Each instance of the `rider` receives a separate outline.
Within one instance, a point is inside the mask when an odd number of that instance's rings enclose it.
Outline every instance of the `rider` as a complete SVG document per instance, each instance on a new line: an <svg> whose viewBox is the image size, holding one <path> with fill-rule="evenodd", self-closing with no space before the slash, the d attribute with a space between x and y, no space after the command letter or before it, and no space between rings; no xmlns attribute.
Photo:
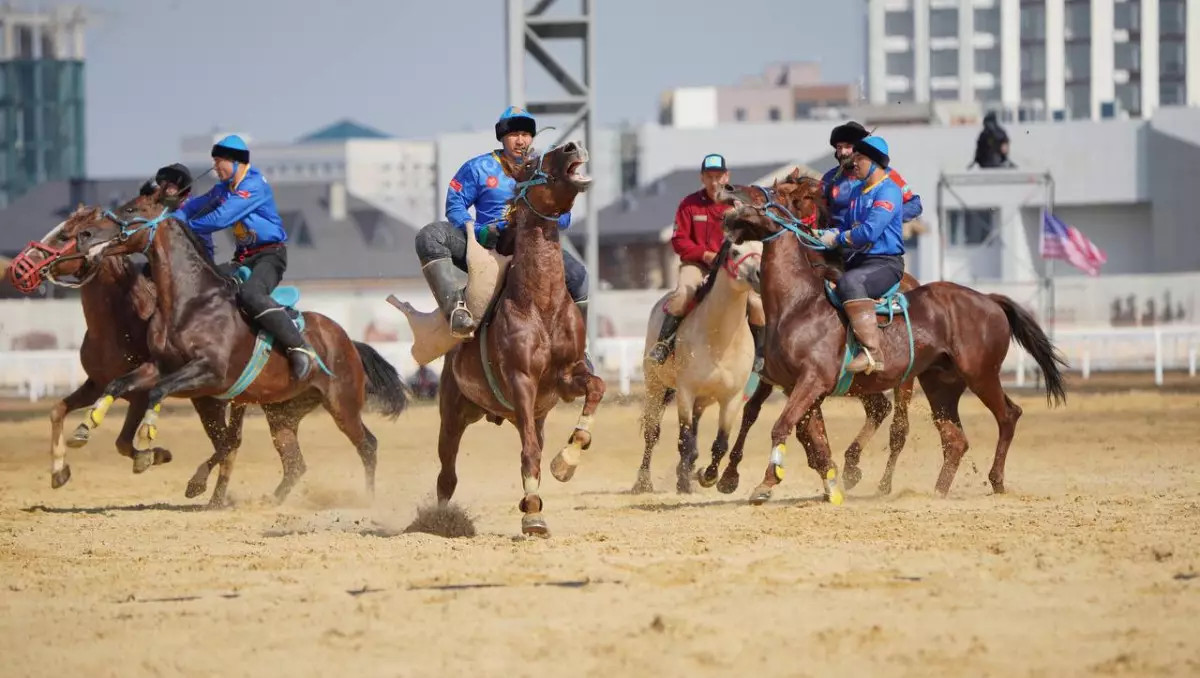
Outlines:
<svg viewBox="0 0 1200 678"><path fill-rule="evenodd" d="M211 259L212 251L211 234L232 227L236 242L233 267L245 266L250 269L250 277L238 287L237 298L240 305L260 328L272 334L276 341L286 348L292 374L298 381L307 378L316 354L289 317L285 309L271 298L271 293L280 282L287 265L286 235L270 186L260 171L249 163L249 149L242 138L230 134L215 144L211 152L215 173L220 181L205 194L188 199L172 215L187 225L205 241Z"/></svg>
<svg viewBox="0 0 1200 678"><path fill-rule="evenodd" d="M888 143L879 136L869 136L854 143L851 161L857 175L866 178L857 184L849 197L849 207L837 228L821 231L820 238L827 247L847 249L845 272L837 284L836 294L842 302L854 333L861 345L861 350L846 367L849 373L868 373L885 368L879 342L875 299L885 293L901 280L904 271L902 221L902 188L892 179L888 168L890 163Z"/></svg>
<svg viewBox="0 0 1200 678"><path fill-rule="evenodd" d="M850 196L854 189L860 182L860 178L856 174L851 161L854 144L871 135L859 122L851 121L834 128L831 133L830 144L834 149L834 156L839 164L821 177L831 215L831 221L834 226L840 226L850 205ZM902 222L908 222L919 217L923 211L920 196L914 193L895 169L888 169L888 176L901 188L903 197Z"/></svg>
<svg viewBox="0 0 1200 678"><path fill-rule="evenodd" d="M190 196L193 180L189 169L181 163L175 163L158 169L154 178L145 182L139 192L141 196L153 195L160 186L164 189L162 202L167 207L173 210L178 208L180 204ZM211 247L211 238L208 243Z"/></svg>
<svg viewBox="0 0 1200 678"><path fill-rule="evenodd" d="M667 303L665 315L656 344L651 348L650 357L659 364L665 363L671 351L671 340L677 330L706 274L710 271L724 240L723 217L728 207L715 201L716 190L729 183L730 176L724 156L709 153L702 161L700 171L702 189L683 198L678 206L671 244L681 260L676 287ZM748 304L748 315L755 348L754 372L761 371L763 364L763 344L765 332L765 318L760 295L752 291Z"/></svg>
<svg viewBox="0 0 1200 678"><path fill-rule="evenodd" d="M462 165L450 182L445 204L446 221L433 222L422 228L416 238L416 248L423 272L441 311L448 319L452 334L459 338L469 337L476 328L479 321L472 317L465 303L465 290L460 287L456 270L467 271L467 231L471 232L478 242L487 249L495 249L500 234L507 226L508 203L515 195L515 172L532 154L532 144L537 133L536 122L531 114L517 106L509 106L495 123L495 135L503 147L472 158ZM587 273L583 264L563 247L562 253L568 292L585 316L588 299ZM568 211L557 220L560 230L569 227L572 215ZM474 218L469 211L472 206L475 211Z"/></svg>

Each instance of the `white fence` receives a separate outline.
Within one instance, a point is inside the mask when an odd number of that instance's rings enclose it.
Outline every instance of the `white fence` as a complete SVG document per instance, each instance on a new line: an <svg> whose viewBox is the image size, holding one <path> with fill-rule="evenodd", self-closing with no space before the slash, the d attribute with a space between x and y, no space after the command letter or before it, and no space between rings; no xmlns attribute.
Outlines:
<svg viewBox="0 0 1200 678"><path fill-rule="evenodd" d="M1054 333L1055 343L1070 362L1071 370L1088 379L1092 373L1106 371L1147 372L1147 384L1153 372L1153 383L1163 385L1165 372L1186 370L1195 378L1200 347L1200 326L1167 326L1141 328L1061 329ZM32 401L68 393L82 383L86 378L79 361L78 350L0 351L0 392L26 397ZM643 337L612 337L599 339L591 353L597 371L621 394L630 394L633 384L642 380L642 353L644 342ZM1010 383L1021 387L1030 383L1037 367L1027 353L1014 345L1004 365ZM417 367L410 354L411 342L389 342L372 345L408 379L415 374ZM435 372L440 372L440 360L431 365Z"/></svg>

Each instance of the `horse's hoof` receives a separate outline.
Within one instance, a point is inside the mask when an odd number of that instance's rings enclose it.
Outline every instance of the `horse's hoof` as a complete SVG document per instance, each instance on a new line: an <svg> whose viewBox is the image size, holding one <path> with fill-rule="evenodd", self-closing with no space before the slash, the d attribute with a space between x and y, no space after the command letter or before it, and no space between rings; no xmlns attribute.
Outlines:
<svg viewBox="0 0 1200 678"><path fill-rule="evenodd" d="M710 488L717 483L718 477L719 477L718 470L715 466L710 466L700 473L698 475L697 481L702 488Z"/></svg>
<svg viewBox="0 0 1200 678"><path fill-rule="evenodd" d="M552 474L555 479L561 482L567 482L572 479L579 462L582 449L575 443L571 443L565 447L555 456L550 465L550 469Z"/></svg>
<svg viewBox="0 0 1200 678"><path fill-rule="evenodd" d="M76 428L65 442L68 448L79 448L84 446L89 442L90 434L90 429L84 424L79 424Z"/></svg>
<svg viewBox="0 0 1200 678"><path fill-rule="evenodd" d="M765 503L771 498L772 492L772 487L761 483L753 492L748 500L751 505L761 505Z"/></svg>
<svg viewBox="0 0 1200 678"><path fill-rule="evenodd" d="M740 480L740 475L736 473L727 473L723 474L717 485L718 491L724 494L731 494L737 490Z"/></svg>
<svg viewBox="0 0 1200 678"><path fill-rule="evenodd" d="M65 465L60 471L52 472L51 479L51 485L52 489L57 489L65 485L70 480L71 472L69 465Z"/></svg>
<svg viewBox="0 0 1200 678"><path fill-rule="evenodd" d="M634 494L648 494L654 492L653 484L648 473L639 473L638 478L630 491Z"/></svg>
<svg viewBox="0 0 1200 678"><path fill-rule="evenodd" d="M994 494L1005 494L1006 492L1003 482L992 482L992 487Z"/></svg>
<svg viewBox="0 0 1200 678"><path fill-rule="evenodd" d="M154 464L154 455L152 450L135 450L133 454L133 473L138 474L143 473Z"/></svg>
<svg viewBox="0 0 1200 678"><path fill-rule="evenodd" d="M169 463L173 460L173 456L171 452L164 448L153 448L153 465L160 465Z"/></svg>
<svg viewBox="0 0 1200 678"><path fill-rule="evenodd" d="M685 475L682 475L677 478L677 494L691 494L692 492L690 477Z"/></svg>
<svg viewBox="0 0 1200 678"><path fill-rule="evenodd" d="M546 522L540 512L536 513L528 513L523 515L522 520L522 532L526 535L545 537L549 537L549 530Z"/></svg>
<svg viewBox="0 0 1200 678"><path fill-rule="evenodd" d="M879 495L884 496L890 495L892 491L892 483L889 481L880 481L877 489Z"/></svg>
<svg viewBox="0 0 1200 678"><path fill-rule="evenodd" d="M231 506L231 502L225 497L218 497L214 496L206 505L206 510L221 510L229 508Z"/></svg>
<svg viewBox="0 0 1200 678"><path fill-rule="evenodd" d="M185 492L185 497L191 499L206 493L207 477L200 477L194 476L188 483Z"/></svg>
<svg viewBox="0 0 1200 678"><path fill-rule="evenodd" d="M852 489L861 481L862 475L861 469L857 467L848 467L843 470L843 479L844 489L848 491Z"/></svg>

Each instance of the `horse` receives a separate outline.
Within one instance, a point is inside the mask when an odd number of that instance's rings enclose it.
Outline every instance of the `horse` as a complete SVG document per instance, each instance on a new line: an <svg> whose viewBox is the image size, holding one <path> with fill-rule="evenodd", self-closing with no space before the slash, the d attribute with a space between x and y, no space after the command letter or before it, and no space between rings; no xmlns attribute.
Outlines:
<svg viewBox="0 0 1200 678"><path fill-rule="evenodd" d="M39 241L30 243L13 261L8 273L14 288L27 294L36 290L43 282L80 290L86 329L79 353L81 363L87 378L79 388L55 404L50 413L51 488L59 489L71 479L71 468L66 459L66 447L79 447L86 443L88 428L82 427L64 444L63 425L67 414L95 401L109 383L148 359L147 341L148 319L153 312L155 291L153 283L126 257L107 257L94 266L88 266L81 255L74 251L74 236L90 214L82 205ZM224 402L209 398L196 398L191 400L218 455L229 455L240 446L245 405L232 405L227 422ZM134 457L134 434L147 409L147 393L132 392L124 395L128 407L124 424L116 440L117 452L126 457ZM170 450L156 446L151 452L153 464L163 464L172 460ZM146 465L134 463L134 473L145 472ZM222 466L222 478L227 480L228 469Z"/></svg>
<svg viewBox="0 0 1200 678"><path fill-rule="evenodd" d="M449 503L457 486L456 460L465 428L485 417L494 424L510 421L518 430L521 442L521 471L524 495L519 504L523 534L544 537L549 535L540 488L545 418L560 400L570 402L583 395L586 401L567 443L551 462L551 473L562 483L572 478L584 451L591 447L593 418L606 389L603 380L591 373L586 360L584 318L567 291L557 219L572 208L576 196L590 186L592 179L579 171L589 158L583 143L571 141L530 158L514 170L515 190L499 250L510 244L513 251L500 289L474 336L452 347L445 355L439 387L440 426L438 448L441 467L436 486L439 505ZM419 314L403 301L396 304L410 320Z"/></svg>
<svg viewBox="0 0 1200 678"><path fill-rule="evenodd" d="M839 369L848 331L833 303L825 303L827 262L824 247L811 231L820 213L820 183L806 178L769 187L726 186L717 198L733 204L723 224L727 237L736 243L748 240L763 241L762 292L768 324L765 361L766 379L783 387L788 399L771 432L772 450L764 479L749 498L752 504L765 503L784 476L785 440L793 428L806 451L809 466L822 478L827 499L837 506L845 497L830 453L820 409L823 399L834 392L843 375ZM1012 339L1029 352L1044 374L1047 403L1062 404L1066 398L1060 366L1068 365L1032 315L1007 296L981 293L951 282L933 282L906 293L906 322L891 322L881 330L885 369L853 376L848 394L876 393L895 388L913 374L919 379L941 439L944 459L934 490L946 497L968 444L957 409L961 396L969 387L992 413L1000 431L989 479L994 493L1005 492L1004 464L1022 409L1007 396L1001 384L999 372Z"/></svg>
<svg viewBox="0 0 1200 678"><path fill-rule="evenodd" d="M257 403L262 407L284 467L283 477L275 492L275 500L282 502L306 470L296 434L301 419L322 405L355 448L363 465L367 495L374 496L377 440L361 419L365 402L393 421L407 408L409 393L394 367L368 345L351 341L343 328L327 317L310 311L293 315L319 356L318 365L303 382L292 378L286 357L246 321L235 300L235 281L214 265L200 239L161 204L161 190L135 199L115 211L93 209L89 222L76 234L76 247L89 261L145 252L157 293L148 333L150 359L108 384L84 424L98 423L114 397L141 390L149 391L149 407L138 428L138 441L146 445L157 436L157 414L165 396L215 397L235 403ZM187 497L203 493L211 466L204 462L188 482ZM233 464L232 451L216 462ZM146 453L142 447L134 451L135 461ZM278 292L294 292L294 288L278 288ZM284 306L295 304L295 294Z"/></svg>
<svg viewBox="0 0 1200 678"><path fill-rule="evenodd" d="M718 432L711 448L715 467L728 449L730 431L738 414L743 391L752 370L754 358L753 339L746 321L746 303L758 281L761 244L750 242L736 246L726 242L718 252L711 272L697 292L693 310L684 318L676 334L675 347L667 361L660 365L650 357L665 315L666 295L654 303L648 323L643 364L645 387L641 423L645 444L644 454L633 492L653 492L650 470L652 454L660 435L662 415L669 398L674 394L678 412L680 461L677 466L677 492L691 493L691 479L698 454L696 447L697 426L703 411L716 402L719 408ZM710 487L718 481L714 469L712 474L701 474L698 480L702 487Z"/></svg>

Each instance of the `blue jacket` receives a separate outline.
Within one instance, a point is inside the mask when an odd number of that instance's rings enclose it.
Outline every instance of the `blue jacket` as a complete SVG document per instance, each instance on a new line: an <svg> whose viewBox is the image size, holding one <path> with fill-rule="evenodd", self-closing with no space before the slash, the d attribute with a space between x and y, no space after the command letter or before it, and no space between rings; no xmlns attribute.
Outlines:
<svg viewBox="0 0 1200 678"><path fill-rule="evenodd" d="M832 228L841 228L854 190L862 181L843 175L839 165L830 170L821 178L831 215ZM923 211L920 196L912 191L903 178L894 169L888 169L888 176L901 188L903 196L902 219L905 222L915 219L921 215Z"/></svg>
<svg viewBox="0 0 1200 678"><path fill-rule="evenodd" d="M860 181L851 195L838 239L839 244L850 250L876 255L899 255L905 252L902 234L903 215L902 210L903 190L887 175L872 186Z"/></svg>
<svg viewBox="0 0 1200 678"><path fill-rule="evenodd" d="M188 225L205 243L211 258L213 254L212 233L232 227L238 253L247 249L273 243L285 243L287 239L271 188L259 170L249 165L239 165L232 180L218 183L204 195L188 198L173 215Z"/></svg>
<svg viewBox="0 0 1200 678"><path fill-rule="evenodd" d="M516 181L504 172L500 159L500 150L473 157L462 165L451 181L447 192L445 210L447 219L458 228L464 228L466 223L472 219L468 209L475 206L474 229L477 238L490 225L496 225L501 231L507 226L506 217L507 203L514 197ZM572 220L569 212L559 217L558 224L561 229L567 228Z"/></svg>

